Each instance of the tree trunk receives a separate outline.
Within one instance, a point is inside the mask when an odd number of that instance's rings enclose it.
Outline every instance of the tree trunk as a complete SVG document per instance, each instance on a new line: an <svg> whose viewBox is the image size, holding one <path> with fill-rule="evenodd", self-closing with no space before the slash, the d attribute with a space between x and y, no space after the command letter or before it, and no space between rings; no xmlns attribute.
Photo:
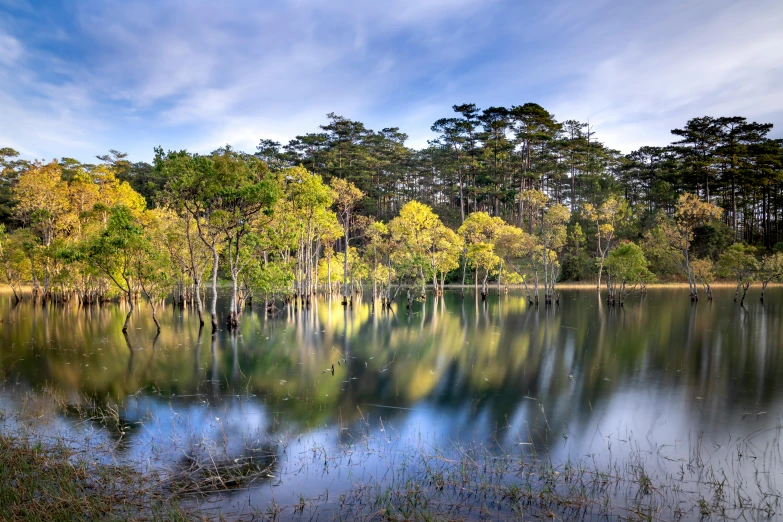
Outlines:
<svg viewBox="0 0 783 522"><path fill-rule="evenodd" d="M603 255L600 257L599 266L599 271L597 283L596 288L597 291L600 291L600 287L602 278L602 273L604 262L605 257Z"/></svg>
<svg viewBox="0 0 783 522"><path fill-rule="evenodd" d="M215 332L218 328L217 305L217 296L218 270L219 256L216 248L213 245L212 249L213 255L212 284L212 291L211 314L212 331Z"/></svg>
<svg viewBox="0 0 783 522"><path fill-rule="evenodd" d="M500 296L501 290L501 281L503 265L503 262L501 261L499 268L497 284L497 290L498 296Z"/></svg>
<svg viewBox="0 0 783 522"><path fill-rule="evenodd" d="M467 255L463 264L462 284L461 293L461 294L464 298L465 291L466 277L467 259Z"/></svg>
<svg viewBox="0 0 783 522"><path fill-rule="evenodd" d="M460 202L461 222L464 223L465 219L464 197L463 188L463 177L460 169L459 176L459 194Z"/></svg>
<svg viewBox="0 0 783 522"><path fill-rule="evenodd" d="M349 229L348 224L349 218L346 217L344 228L345 245L344 258L343 290L343 300L342 305L347 307L348 301L347 297L348 295L348 288L347 284L348 276L348 266L349 244Z"/></svg>
<svg viewBox="0 0 783 522"><path fill-rule="evenodd" d="M736 199L735 176L732 169L731 190L732 219L732 225L734 233L734 239L737 239L738 228L737 211Z"/></svg>
<svg viewBox="0 0 783 522"><path fill-rule="evenodd" d="M518 210L518 228L522 228L523 224L524 204L521 195L524 189L523 184L524 186L524 176L520 181L519 195Z"/></svg>
<svg viewBox="0 0 783 522"><path fill-rule="evenodd" d="M126 296L128 300L129 306L129 310L126 316L124 324L122 330L123 333L127 333L129 322L134 310L134 303L132 293L130 290L126 292Z"/></svg>
<svg viewBox="0 0 783 522"><path fill-rule="evenodd" d="M229 316L228 321L228 325L231 329L238 325L238 300L238 284L237 280L238 276L235 271L232 270L232 293Z"/></svg>
<svg viewBox="0 0 783 522"><path fill-rule="evenodd" d="M157 329L158 333L161 331L161 327L157 317L156 310L156 306L154 302L154 300L150 299L148 295L148 297L151 309L152 317Z"/></svg>
<svg viewBox="0 0 783 522"><path fill-rule="evenodd" d="M199 321L200 327L204 325L203 309L203 305L200 290L200 281L196 280L194 283L194 290L196 299L198 318L199 316Z"/></svg>
<svg viewBox="0 0 783 522"><path fill-rule="evenodd" d="M750 285L750 282L746 282L743 286L743 292L742 297L740 302L740 306L744 306L744 301L746 297L746 295Z"/></svg>

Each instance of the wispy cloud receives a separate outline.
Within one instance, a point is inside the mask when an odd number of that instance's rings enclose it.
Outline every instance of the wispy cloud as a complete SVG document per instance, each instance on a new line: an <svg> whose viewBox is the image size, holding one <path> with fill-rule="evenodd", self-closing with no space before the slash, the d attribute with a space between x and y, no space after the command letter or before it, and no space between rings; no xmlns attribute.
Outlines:
<svg viewBox="0 0 783 522"><path fill-rule="evenodd" d="M128 150L134 159L150 159L153 145L207 151L226 143L251 151L261 136L285 141L298 134L316 130L330 111L367 122L372 127L398 126L411 136L411 145L422 146L431 135L428 128L435 119L449 114L451 104L471 101L484 107L538 101L563 118L590 119L604 142L627 151L643 143L666 142L669 129L701 113L738 114L780 122L782 70L776 57L783 45L779 31L783 11L773 2L718 3L724 0L683 3L557 2L549 4L506 1L453 0L366 2L356 0L326 3L309 0L259 3L247 0L219 4L203 0L170 2L131 1L89 2L32 11L20 0L0 0L8 24L0 22L0 141L38 158L73 154L86 160L110 147Z"/></svg>
<svg viewBox="0 0 783 522"><path fill-rule="evenodd" d="M613 35L599 44L605 47L598 60L589 60L579 68L579 75L550 101L558 112L582 120L590 119L606 142L627 152L644 144L664 144L671 138L669 131L684 124L688 118L707 114L715 116L740 115L783 123L778 114L783 108L783 64L778 60L783 45L783 10L778 2L749 2L711 2L712 9L676 2L656 2L636 14L646 22L628 30L622 26L622 20L608 24L616 29Z"/></svg>

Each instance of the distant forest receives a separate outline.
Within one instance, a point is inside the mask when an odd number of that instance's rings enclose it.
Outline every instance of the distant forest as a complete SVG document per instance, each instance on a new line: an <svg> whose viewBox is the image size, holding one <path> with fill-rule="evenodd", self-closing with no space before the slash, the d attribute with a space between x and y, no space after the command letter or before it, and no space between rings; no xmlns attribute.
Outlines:
<svg viewBox="0 0 783 522"><path fill-rule="evenodd" d="M783 277L783 141L769 138L772 124L751 122L742 117L696 117L673 131L669 146L645 146L627 155L610 148L591 125L573 120L560 121L537 103L482 109L473 104L454 105L453 114L432 123L433 139L420 151L405 146L407 135L395 127L375 131L332 112L318 131L298 136L284 144L261 138L255 152L241 152L226 146L206 155L156 149L153 163L127 161L127 155L115 149L87 164L66 156L50 162L21 160L12 148L0 148L0 215L4 282L21 291L23 284L32 283L35 296L76 294L84 301L141 292L145 277L141 253L121 252L139 224L138 241L168 255L155 263L172 267L164 288L177 288L183 299L199 298L202 277L232 279L236 306L254 291L290 299L303 298L341 278L345 300L356 283L373 282L374 296L385 303L402 289L410 296L412 288L455 282L480 285L522 283L537 303L540 283L546 303L556 299L555 281L593 281L607 285L610 300L654 280L681 280L690 283L692 300L717 277L737 281L739 291L756 280L765 285ZM97 265L119 254L109 267Z"/></svg>

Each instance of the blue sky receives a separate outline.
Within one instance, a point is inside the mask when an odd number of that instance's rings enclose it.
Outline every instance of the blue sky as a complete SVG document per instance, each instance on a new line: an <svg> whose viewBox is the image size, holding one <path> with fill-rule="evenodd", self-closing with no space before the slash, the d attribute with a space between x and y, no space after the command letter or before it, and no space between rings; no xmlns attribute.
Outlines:
<svg viewBox="0 0 783 522"><path fill-rule="evenodd" d="M433 137L429 127L436 119L451 115L451 105L469 102L484 107L538 102L561 119L589 120L601 141L626 153L645 144L665 144L672 140L669 131L695 116L739 115L776 124L775 136L783 136L783 4L780 0L532 1L515 0L255 1L66 1L0 0L0 146L12 146L28 158L74 157L87 162L112 147L127 152L133 160L151 160L154 146L205 152L227 143L251 152L261 137L285 142L297 134L316 131L329 111L364 122L370 129L397 126L410 135L409 145L419 147Z"/></svg>

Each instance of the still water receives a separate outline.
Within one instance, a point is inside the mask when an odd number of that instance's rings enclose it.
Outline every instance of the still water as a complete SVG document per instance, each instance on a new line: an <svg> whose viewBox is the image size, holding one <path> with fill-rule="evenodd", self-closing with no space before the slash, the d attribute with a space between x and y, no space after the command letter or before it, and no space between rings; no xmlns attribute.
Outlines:
<svg viewBox="0 0 783 522"><path fill-rule="evenodd" d="M12 296L0 293L0 374L4 379L0 399L4 408L21 408L21 395L56 389L69 403L89 398L101 404L117 404L121 426L117 430L64 413L47 417L41 429L76 437L91 444L113 443L122 457L162 469L200 447L218 446L227 458L263 446L274 463L268 478L214 502L226 513L245 505L294 504L301 493L312 498L383 478L385 468L395 467L394 451L404 453L422 445L432 448L459 443L476 443L502 451L545 451L554 463L583 458L607 463L623 455L632 439L634 450L651 456L652 471L667 477L692 456L696 445L708 445L709 456L735 472L761 469L770 490L779 491L783 483L779 439L783 400L783 288L769 288L763 306L752 293L743 309L733 303L733 289L717 289L714 302L690 303L684 289L650 289L646 295L629 298L624 308L608 308L592 290L564 290L559 308L529 307L520 293L493 294L485 304L472 293L449 291L440 299L375 314L367 299L346 311L337 300L320 300L310 311L284 307L273 317L264 317L261 307L245 310L238 333L200 331L195 311L168 306L159 313L163 329L157 339L148 307L142 304L134 315L127 338L120 332L126 311L118 303L90 308L35 305L28 300L14 306ZM354 460L364 459L358 467L325 464L338 447L358 443L360 433L369 433L393 449L388 455L355 449ZM738 462L735 453L754 451L754 463ZM320 461L318 466L304 466L305 459Z"/></svg>

